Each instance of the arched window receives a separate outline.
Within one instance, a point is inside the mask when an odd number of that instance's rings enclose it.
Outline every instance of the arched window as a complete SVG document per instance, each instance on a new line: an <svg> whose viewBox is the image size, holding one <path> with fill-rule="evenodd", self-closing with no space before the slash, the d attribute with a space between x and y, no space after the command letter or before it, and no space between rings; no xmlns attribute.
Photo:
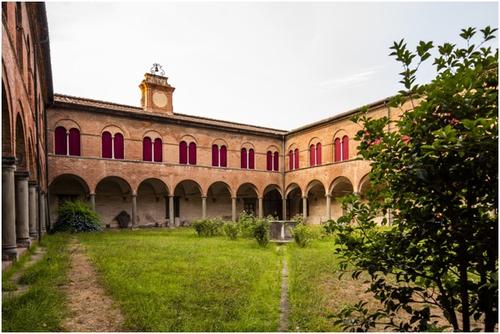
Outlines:
<svg viewBox="0 0 500 334"><path fill-rule="evenodd" d="M114 136L114 158L117 159L124 159L124 138L122 134L120 133L116 133Z"/></svg>
<svg viewBox="0 0 500 334"><path fill-rule="evenodd" d="M299 151L297 147L294 151L294 167L295 169L299 169Z"/></svg>
<svg viewBox="0 0 500 334"><path fill-rule="evenodd" d="M268 171L272 171L273 169L273 165L272 167L273 161L273 155L271 151L267 151L266 162L266 170Z"/></svg>
<svg viewBox="0 0 500 334"><path fill-rule="evenodd" d="M348 160L349 158L349 139L347 135L345 135L342 139L342 160Z"/></svg>
<svg viewBox="0 0 500 334"><path fill-rule="evenodd" d="M322 147L321 143L317 143L316 146L316 165L321 165L322 163Z"/></svg>
<svg viewBox="0 0 500 334"><path fill-rule="evenodd" d="M58 126L55 130L55 154L62 155L67 155L67 138L66 129L63 127Z"/></svg>
<svg viewBox="0 0 500 334"><path fill-rule="evenodd" d="M74 156L80 156L80 131L75 128L71 128L69 132L69 155Z"/></svg>
<svg viewBox="0 0 500 334"><path fill-rule="evenodd" d="M310 166L315 166L316 164L316 149L314 144L311 144L310 147Z"/></svg>
<svg viewBox="0 0 500 334"><path fill-rule="evenodd" d="M339 138L336 138L334 142L334 162L341 161L341 156L342 158L341 151L341 143Z"/></svg>
<svg viewBox="0 0 500 334"><path fill-rule="evenodd" d="M279 171L279 154L276 150L276 152L274 152L274 171Z"/></svg>
<svg viewBox="0 0 500 334"><path fill-rule="evenodd" d="M219 165L219 149L218 145L214 144L212 146L212 166L214 166L218 167Z"/></svg>
<svg viewBox="0 0 500 334"><path fill-rule="evenodd" d="M222 145L220 148L220 167L227 167L227 149L225 145Z"/></svg>
<svg viewBox="0 0 500 334"><path fill-rule="evenodd" d="M294 161L293 152L294 151L290 150L288 155L289 159L289 170L293 170L294 168Z"/></svg>
<svg viewBox="0 0 500 334"><path fill-rule="evenodd" d="M248 152L248 169L255 169L255 156L254 149L250 148Z"/></svg>
<svg viewBox="0 0 500 334"><path fill-rule="evenodd" d="M113 157L112 150L112 137L110 132L106 131L102 133L102 157L105 158L111 158Z"/></svg>
<svg viewBox="0 0 500 334"><path fill-rule="evenodd" d="M154 141L154 161L157 162L162 162L162 141L160 138L156 138Z"/></svg>
<svg viewBox="0 0 500 334"><path fill-rule="evenodd" d="M241 151L241 165L240 165L242 169L247 169L248 163L247 164L248 159L247 152L246 148L242 148Z"/></svg>
<svg viewBox="0 0 500 334"><path fill-rule="evenodd" d="M151 138L149 137L145 137L143 140L143 160L146 161L152 161L152 145Z"/></svg>
<svg viewBox="0 0 500 334"><path fill-rule="evenodd" d="M196 165L197 161L196 154L196 143L192 142L189 145L188 158L189 164L192 165Z"/></svg>
<svg viewBox="0 0 500 334"><path fill-rule="evenodd" d="M185 141L181 141L179 144L179 163L182 164L187 164L188 160L187 144Z"/></svg>

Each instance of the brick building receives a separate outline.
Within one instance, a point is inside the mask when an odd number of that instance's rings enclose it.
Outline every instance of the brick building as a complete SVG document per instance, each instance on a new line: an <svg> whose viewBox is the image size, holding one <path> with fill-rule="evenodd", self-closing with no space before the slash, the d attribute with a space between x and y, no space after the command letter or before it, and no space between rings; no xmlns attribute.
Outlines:
<svg viewBox="0 0 500 334"><path fill-rule="evenodd" d="M353 138L359 127L348 119L359 110L354 110L289 131L262 127L182 114L174 111L174 88L168 82L168 78L158 72L146 73L140 85L142 97L139 107L111 103L84 98L52 94L46 18L43 4L6 3L4 7L2 97L8 101L3 104L3 119L9 126L3 128L3 231L7 231L6 223L18 230L24 215L17 207L18 199L25 203L17 193L21 188L13 190L14 170L29 173L30 183L39 193L38 217L48 217L47 222L29 214L29 219L49 224L55 222L59 203L78 198L87 201L98 212L106 226L117 227L116 217L123 211L130 214L133 226L181 226L201 217L218 217L235 220L241 211L251 212L260 217L271 215L279 219L288 219L301 214L310 223L317 224L342 214L337 198L350 193L365 193L369 184L367 177L369 162L356 159L356 143ZM385 99L369 105L370 116L397 118L403 110L389 108ZM11 239L3 238L3 252L13 247ZM19 7L24 19L18 23ZM19 37L18 26L22 26L23 37ZM33 202L30 191L28 206Z"/></svg>

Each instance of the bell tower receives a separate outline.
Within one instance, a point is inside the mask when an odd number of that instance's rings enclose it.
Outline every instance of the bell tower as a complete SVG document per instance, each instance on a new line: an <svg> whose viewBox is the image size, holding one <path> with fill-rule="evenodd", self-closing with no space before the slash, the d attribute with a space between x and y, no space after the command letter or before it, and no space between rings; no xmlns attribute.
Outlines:
<svg viewBox="0 0 500 334"><path fill-rule="evenodd" d="M173 115L173 107L172 98L175 88L170 85L164 71L160 65L155 63L151 69L150 73L146 73L143 80L139 86L141 90L141 105L144 111L167 114L168 115Z"/></svg>

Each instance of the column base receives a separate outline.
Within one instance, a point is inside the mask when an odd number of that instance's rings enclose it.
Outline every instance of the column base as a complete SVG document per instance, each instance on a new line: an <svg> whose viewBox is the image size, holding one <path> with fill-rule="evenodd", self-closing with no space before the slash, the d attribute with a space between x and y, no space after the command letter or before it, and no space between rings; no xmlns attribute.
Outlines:
<svg viewBox="0 0 500 334"><path fill-rule="evenodd" d="M2 247L2 261L17 261L18 257L17 246L6 246Z"/></svg>
<svg viewBox="0 0 500 334"><path fill-rule="evenodd" d="M17 246L20 247L29 248L31 245L31 239L29 238L24 238L20 239L17 239Z"/></svg>
<svg viewBox="0 0 500 334"><path fill-rule="evenodd" d="M36 232L31 232L30 234L30 238L33 239L37 239L38 237L38 233Z"/></svg>

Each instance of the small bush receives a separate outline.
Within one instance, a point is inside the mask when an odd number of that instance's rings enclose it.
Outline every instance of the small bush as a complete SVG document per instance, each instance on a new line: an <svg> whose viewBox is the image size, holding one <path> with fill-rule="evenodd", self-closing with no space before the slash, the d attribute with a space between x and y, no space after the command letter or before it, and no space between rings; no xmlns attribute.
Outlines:
<svg viewBox="0 0 500 334"><path fill-rule="evenodd" d="M310 226L308 226L304 224L297 224L293 230L292 231L293 236L295 241L300 247L304 247L306 246L311 242L319 237L319 230Z"/></svg>
<svg viewBox="0 0 500 334"><path fill-rule="evenodd" d="M298 224L300 224L304 223L304 218L302 214L297 214L290 219Z"/></svg>
<svg viewBox="0 0 500 334"><path fill-rule="evenodd" d="M200 236L209 237L221 235L223 234L223 230L224 222L219 219L200 219L193 222L192 225L199 237Z"/></svg>
<svg viewBox="0 0 500 334"><path fill-rule="evenodd" d="M240 214L238 221L240 226L240 231L242 236L248 238L252 238L253 236L253 232L255 225L255 217L251 214L249 214L244 211Z"/></svg>
<svg viewBox="0 0 500 334"><path fill-rule="evenodd" d="M254 238L255 238L260 246L265 246L268 244L269 240L269 233L270 225L268 221L264 219L260 219L255 222L255 224L253 228L253 234Z"/></svg>
<svg viewBox="0 0 500 334"><path fill-rule="evenodd" d="M332 235L335 231L336 222L333 220L331 219L327 221L322 225L324 231L326 235Z"/></svg>
<svg viewBox="0 0 500 334"><path fill-rule="evenodd" d="M231 222L226 222L224 225L224 229L225 235L231 239L232 240L236 240L238 236L239 232L239 226L237 223Z"/></svg>
<svg viewBox="0 0 500 334"><path fill-rule="evenodd" d="M99 218L96 212L90 209L87 204L81 201L66 201L58 208L58 218L53 228L53 232L69 232L73 233L78 232L88 232L101 231L102 229Z"/></svg>

